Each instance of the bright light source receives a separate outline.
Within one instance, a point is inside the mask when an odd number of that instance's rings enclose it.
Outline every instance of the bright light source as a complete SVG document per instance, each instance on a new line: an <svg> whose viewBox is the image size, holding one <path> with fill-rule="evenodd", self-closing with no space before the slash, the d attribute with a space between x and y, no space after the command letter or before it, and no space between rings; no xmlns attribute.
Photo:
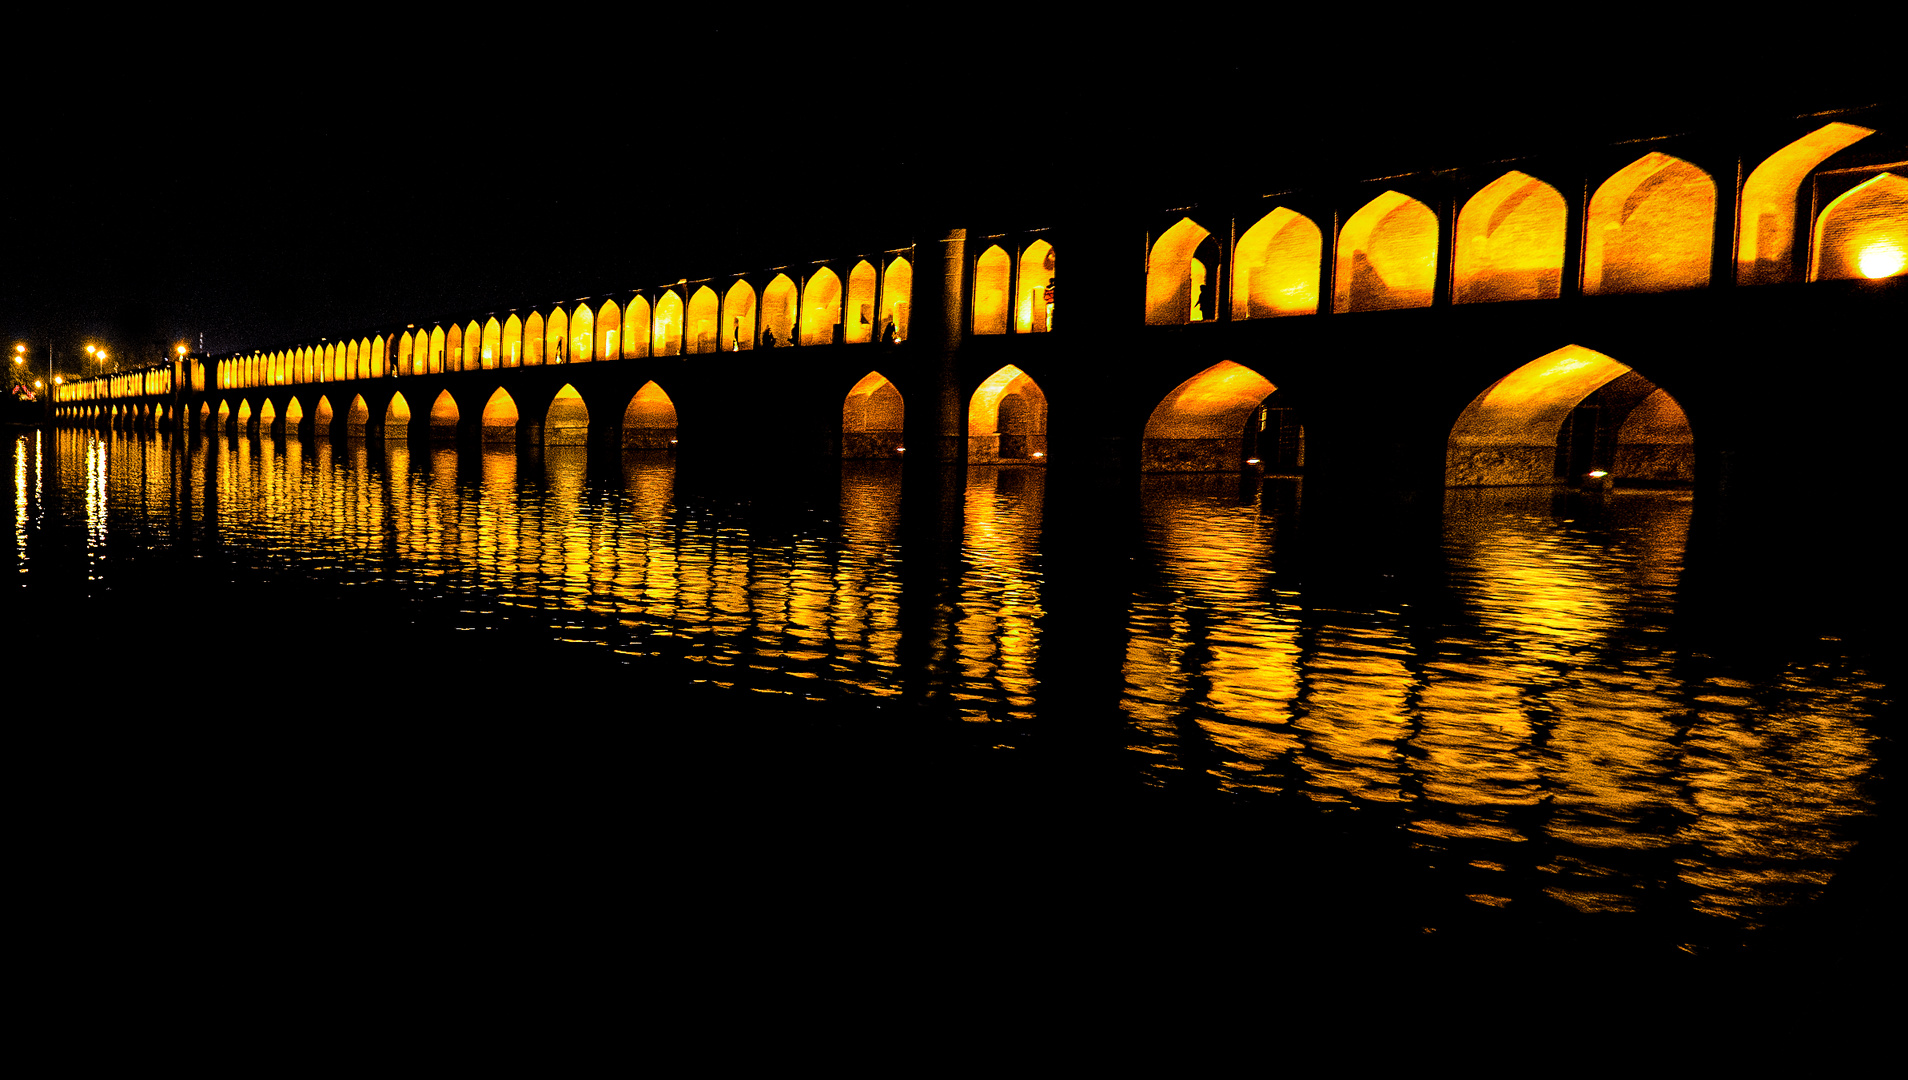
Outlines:
<svg viewBox="0 0 1908 1080"><path fill-rule="evenodd" d="M1594 470L1586 474L1591 478L1601 478L1608 475L1608 472L1604 470Z"/></svg>
<svg viewBox="0 0 1908 1080"><path fill-rule="evenodd" d="M1886 240L1880 240L1866 247L1858 257L1858 265L1864 277L1875 279L1893 276L1901 272L1908 261L1900 247Z"/></svg>

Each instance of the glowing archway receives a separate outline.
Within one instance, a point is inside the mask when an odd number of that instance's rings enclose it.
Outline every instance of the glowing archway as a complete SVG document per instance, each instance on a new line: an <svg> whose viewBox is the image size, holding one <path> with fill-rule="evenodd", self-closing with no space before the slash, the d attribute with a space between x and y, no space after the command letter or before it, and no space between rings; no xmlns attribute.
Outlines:
<svg viewBox="0 0 1908 1080"><path fill-rule="evenodd" d="M625 449L666 450L676 446L677 413L673 402L657 383L652 380L645 383L632 398L623 416L622 442Z"/></svg>
<svg viewBox="0 0 1908 1080"><path fill-rule="evenodd" d="M1044 394L1035 382L1015 365L1007 365L982 382L971 398L968 416L968 461L984 463L1012 461L1044 464L1047 450L1046 437L1047 404Z"/></svg>
<svg viewBox="0 0 1908 1080"><path fill-rule="evenodd" d="M1247 424L1257 418L1259 407L1277 388L1256 371L1228 360L1222 361L1189 378L1165 396L1149 417L1142 436L1141 467L1146 472L1238 472L1256 444L1246 442Z"/></svg>
<svg viewBox="0 0 1908 1080"><path fill-rule="evenodd" d="M657 302L654 312L652 351L654 356L663 357L680 355L682 343L683 303L681 297L673 290L667 290Z"/></svg>
<svg viewBox="0 0 1908 1080"><path fill-rule="evenodd" d="M1315 313L1318 307L1323 238L1321 230L1309 218L1281 206L1268 213L1242 235L1235 250L1232 301L1233 319L1241 319Z"/></svg>
<svg viewBox="0 0 1908 1080"><path fill-rule="evenodd" d="M1836 153L1874 133L1872 129L1834 121L1783 147L1755 168L1743 186L1737 248L1737 275L1741 284L1760 284L1793 281L1797 278L1794 256L1800 189L1808 174Z"/></svg>
<svg viewBox="0 0 1908 1080"><path fill-rule="evenodd" d="M1620 480L1681 484L1693 481L1693 455L1688 423L1678 403L1626 365L1594 350L1568 345L1521 366L1480 393L1457 418L1447 444L1446 486L1506 486L1578 481L1595 470Z"/></svg>
<svg viewBox="0 0 1908 1080"><path fill-rule="evenodd" d="M786 274L777 274L764 290L762 300L762 343L764 347L785 347L793 344L797 323L797 306L795 285Z"/></svg>
<svg viewBox="0 0 1908 1080"><path fill-rule="evenodd" d="M687 347L686 351L693 354L704 354L718 351L721 337L718 297L707 285L697 287L688 304L685 324Z"/></svg>
<svg viewBox="0 0 1908 1080"><path fill-rule="evenodd" d="M728 289L723 302L722 337L722 348L726 351L749 351L754 349L756 316L756 293L746 280L738 279Z"/></svg>
<svg viewBox="0 0 1908 1080"><path fill-rule="evenodd" d="M583 445L587 443L589 424L589 413L584 401L574 387L566 383L556 394L546 414L543 427L543 445Z"/></svg>
<svg viewBox="0 0 1908 1080"><path fill-rule="evenodd" d="M401 392L394 393L385 411L383 421L383 433L387 440L395 439L400 440L407 438L412 414L408 403Z"/></svg>
<svg viewBox="0 0 1908 1080"><path fill-rule="evenodd" d="M515 443L520 416L516 403L507 390L499 387L487 401L481 414L480 422L482 430L481 441L486 444Z"/></svg>
<svg viewBox="0 0 1908 1080"><path fill-rule="evenodd" d="M856 263L849 273L847 304L847 328L843 339L849 343L865 343L871 341L875 332L876 274L873 265L864 259Z"/></svg>
<svg viewBox="0 0 1908 1080"><path fill-rule="evenodd" d="M1567 210L1563 196L1549 184L1521 172L1511 171L1481 189L1466 202L1457 219L1453 274L1453 303L1464 303L1549 298L1560 296Z"/></svg>
<svg viewBox="0 0 1908 1080"><path fill-rule="evenodd" d="M828 267L820 267L808 278L803 291L800 332L802 345L823 345L832 343L837 327L841 320L842 292L840 278Z"/></svg>
<svg viewBox="0 0 1908 1080"><path fill-rule="evenodd" d="M1194 252L1212 234L1189 218L1182 218L1159 237L1148 255L1145 320L1148 325L1176 325L1194 321L1195 312L1208 318L1214 310L1211 268L1195 264Z"/></svg>
<svg viewBox="0 0 1908 1080"><path fill-rule="evenodd" d="M460 417L458 406L448 390L441 392L433 403L428 419L430 438L435 441L455 440Z"/></svg>
<svg viewBox="0 0 1908 1080"><path fill-rule="evenodd" d="M1340 313L1430 306L1433 298L1438 252L1438 222L1435 214L1426 204L1394 190L1385 191L1348 218L1340 233L1335 272L1334 311Z"/></svg>
<svg viewBox="0 0 1908 1080"><path fill-rule="evenodd" d="M997 245L990 245L977 259L974 271L972 324L973 332L978 335L994 335L1007 333L1009 324L1009 282L1011 262L1006 252Z"/></svg>
<svg viewBox="0 0 1908 1080"><path fill-rule="evenodd" d="M882 291L882 310L878 334L880 342L906 341L909 330L911 303L911 265L906 258L897 256L888 266L884 275Z"/></svg>
<svg viewBox="0 0 1908 1080"><path fill-rule="evenodd" d="M1886 278L1908 273L1908 180L1885 171L1831 201L1818 218L1810 275L1812 280L1847 278Z"/></svg>
<svg viewBox="0 0 1908 1080"><path fill-rule="evenodd" d="M1710 282L1717 186L1706 172L1688 162L1652 151L1613 175L1594 193L1588 207L1583 256L1583 290L1586 295L1662 291L1703 287Z"/></svg>
<svg viewBox="0 0 1908 1080"><path fill-rule="evenodd" d="M346 414L346 432L348 437L365 438L370 420L370 414L367 403L361 394L355 394L352 399Z"/></svg>
<svg viewBox="0 0 1908 1080"><path fill-rule="evenodd" d="M885 377L876 372L870 372L853 386L844 399L842 426L842 457L847 458L892 458L901 450L904 408L901 394Z"/></svg>
<svg viewBox="0 0 1908 1080"><path fill-rule="evenodd" d="M313 437L318 438L328 438L331 433L331 427L334 421L334 409L326 396L321 395L314 407L313 414Z"/></svg>

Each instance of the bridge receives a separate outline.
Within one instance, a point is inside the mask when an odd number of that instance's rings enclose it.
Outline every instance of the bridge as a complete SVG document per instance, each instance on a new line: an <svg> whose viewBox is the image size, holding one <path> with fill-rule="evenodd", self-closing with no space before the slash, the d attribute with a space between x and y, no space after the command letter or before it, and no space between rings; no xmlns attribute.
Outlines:
<svg viewBox="0 0 1908 1080"><path fill-rule="evenodd" d="M914 484L950 462L1050 465L1080 492L1108 491L1151 471L1303 476L1308 499L1358 491L1423 502L1445 487L1560 483L1674 485L1737 499L1779 484L1844 499L1884 476L1908 287L1908 127L1894 105L1840 114L1775 120L1754 131L1701 132L1170 208L1083 207L1053 223L938 221L892 247L570 300L369 329L239 355L192 356L58 387L53 411L58 424L221 431L233 438L415 440L667 450L714 463L903 456Z"/></svg>

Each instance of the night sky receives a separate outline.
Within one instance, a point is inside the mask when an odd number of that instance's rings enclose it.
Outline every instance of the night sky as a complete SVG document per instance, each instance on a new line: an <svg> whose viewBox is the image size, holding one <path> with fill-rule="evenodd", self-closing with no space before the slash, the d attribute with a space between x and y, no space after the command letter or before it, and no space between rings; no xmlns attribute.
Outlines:
<svg viewBox="0 0 1908 1080"><path fill-rule="evenodd" d="M545 64L532 41L453 39L436 51L391 45L372 63L338 36L232 67L154 61L134 51L116 55L98 91L82 101L62 79L26 79L12 98L0 283L0 337L71 357L93 341L134 362L182 342L218 354L626 290L906 244L912 223L984 217L1008 227L1042 225L1086 197L1152 209L1208 198L1487 161L1577 143L1652 136L1873 102L1878 89L1857 80L1798 92L1740 92L1720 101L1713 78L1659 74L1574 96L1556 84L1446 78L1435 92L1384 79L1329 88L1274 66L1203 64L1162 80L1145 56L1075 63L935 54L915 58L804 52L794 42L712 31L710 53L746 63L649 57L640 71L565 72L559 64L591 50L550 49ZM1150 139L1183 139L1202 168L1140 151ZM1253 102L1263 121L1238 127L1236 102Z"/></svg>

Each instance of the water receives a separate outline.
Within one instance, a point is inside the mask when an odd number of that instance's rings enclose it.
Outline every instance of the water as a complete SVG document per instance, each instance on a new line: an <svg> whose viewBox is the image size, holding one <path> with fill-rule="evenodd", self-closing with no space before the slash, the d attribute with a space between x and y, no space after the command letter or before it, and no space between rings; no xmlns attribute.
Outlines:
<svg viewBox="0 0 1908 1080"><path fill-rule="evenodd" d="M1871 949L1887 906L1868 877L1880 851L1892 688L1875 664L1880 645L1794 624L1750 633L1692 583L1700 509L1687 492L1452 491L1432 528L1369 540L1377 557L1351 559L1311 533L1292 485L1203 477L1146 478L1134 513L1109 505L1093 530L1042 520L1057 473L1010 467L973 468L934 526L909 526L897 464L853 462L768 486L684 473L664 454L591 460L583 448L511 449L158 438L68 431L57 434L57 490L49 492L41 433L16 435L6 467L15 670L52 670L68 703L107 693L127 718L122 735L193 784L114 783L167 804L184 788L250 787L200 761L228 761L235 740L288 762L263 789L377 786L380 822L415 815L420 792L452 792L475 821L527 789L569 808L587 776L608 803L562 814L640 831L659 819L690 822L668 842L674 858L722 881L739 872L692 836L746 834L750 863L829 883L920 878L1033 882L1102 908L1114 880L1121 895L1205 894L1300 922L1335 918L1390 942L1561 943L1703 958ZM234 725L178 744L152 731L179 721L168 700ZM832 836L880 833L853 857L807 856L818 828ZM486 781L446 779L446 756Z"/></svg>

